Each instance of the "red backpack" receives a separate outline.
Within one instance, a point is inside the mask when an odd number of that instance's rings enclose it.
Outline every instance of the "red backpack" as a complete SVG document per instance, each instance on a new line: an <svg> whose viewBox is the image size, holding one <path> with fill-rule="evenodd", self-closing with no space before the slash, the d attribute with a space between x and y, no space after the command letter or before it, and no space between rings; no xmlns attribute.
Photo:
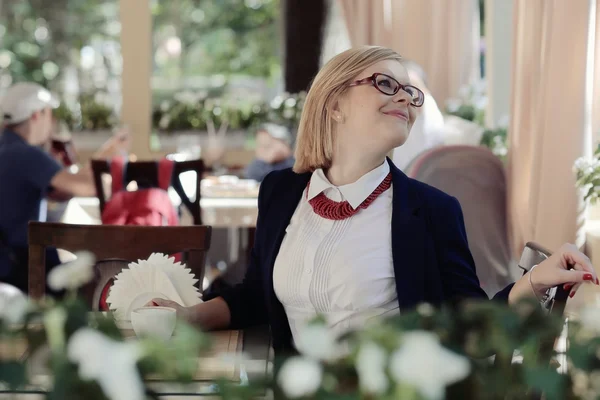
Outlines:
<svg viewBox="0 0 600 400"><path fill-rule="evenodd" d="M101 216L102 223L110 225L167 226L175 226L179 223L177 214L167 192L170 185L174 166L174 162L167 159L160 160L158 166L158 188L146 188L131 192L124 190L126 161L121 157L112 159L110 167L112 180L112 194L110 199L106 204Z"/></svg>
<svg viewBox="0 0 600 400"><path fill-rule="evenodd" d="M126 162L121 156L112 160L110 166L112 181L112 194L110 199L106 204L101 216L102 223L112 225L175 226L179 223L176 211L168 195L168 189L170 185L174 166L173 160L161 159L158 164L158 187L142 189L131 192L124 190ZM99 302L100 310L106 311L110 310L105 300L113 282L112 278L104 287ZM181 254L175 254L176 261L181 261Z"/></svg>

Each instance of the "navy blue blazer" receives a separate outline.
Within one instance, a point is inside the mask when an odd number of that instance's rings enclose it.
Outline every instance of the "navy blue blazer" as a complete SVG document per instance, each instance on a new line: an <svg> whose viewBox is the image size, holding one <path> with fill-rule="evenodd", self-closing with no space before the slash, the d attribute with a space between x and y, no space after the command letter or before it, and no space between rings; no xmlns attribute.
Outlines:
<svg viewBox="0 0 600 400"><path fill-rule="evenodd" d="M488 298L480 287L472 257L468 245L461 207L457 200L439 190L408 177L388 159L391 168L393 187L393 207L391 224L392 236L392 251L398 300L400 310L408 310L423 302L437 306L465 298ZM290 169L271 172L261 184L258 202L258 215L255 242L244 282L219 294L227 302L231 315L231 329L242 329L249 326L268 323L271 329L274 349L278 354L294 351L291 332L284 308L277 298L273 285L273 269L286 229L310 179L312 173L296 174ZM512 284L494 296L506 302Z"/></svg>

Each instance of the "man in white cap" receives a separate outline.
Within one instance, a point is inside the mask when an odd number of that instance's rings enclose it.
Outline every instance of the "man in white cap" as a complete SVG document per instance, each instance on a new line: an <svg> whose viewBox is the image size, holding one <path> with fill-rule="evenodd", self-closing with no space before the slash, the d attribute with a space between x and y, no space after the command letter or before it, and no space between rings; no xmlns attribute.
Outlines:
<svg viewBox="0 0 600 400"><path fill-rule="evenodd" d="M43 148L50 138L52 127L52 110L59 106L59 102L48 90L34 83L17 83L8 89L0 101L0 113L3 117L4 128L0 138L0 281L10 283L27 292L28 240L28 221L46 221L46 197L65 200L73 196L96 197L96 192L90 166L84 167L77 173L72 173L57 162ZM103 158L115 151L118 140L113 137L95 157ZM47 252L47 270L59 263L56 250Z"/></svg>
<svg viewBox="0 0 600 400"><path fill-rule="evenodd" d="M275 170L290 168L294 165L294 161L292 149L292 136L289 129L283 126L271 123L265 123L258 128L256 135L256 157L247 167L245 173L246 177L261 182L268 173Z"/></svg>

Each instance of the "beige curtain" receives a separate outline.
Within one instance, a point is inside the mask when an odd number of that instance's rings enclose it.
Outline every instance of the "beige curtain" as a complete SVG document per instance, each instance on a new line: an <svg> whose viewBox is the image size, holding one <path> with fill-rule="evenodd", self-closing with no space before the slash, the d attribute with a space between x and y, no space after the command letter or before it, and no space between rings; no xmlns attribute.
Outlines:
<svg viewBox="0 0 600 400"><path fill-rule="evenodd" d="M421 64L428 76L428 85L436 101L443 106L448 99L457 95L461 87L478 79L479 75L479 25L478 4L475 0L338 0L345 19L352 45L379 45L392 48L404 56Z"/></svg>
<svg viewBox="0 0 600 400"><path fill-rule="evenodd" d="M595 50L598 46L598 24L596 3L600 0L514 0L515 19L514 23L511 119L509 131L509 208L513 250L515 255L519 254L527 241L533 240L553 249L567 241L582 244L580 232L582 204L575 183L572 166L576 158L589 153L592 143L593 118L598 118L598 84L600 75ZM594 100L597 107L593 111Z"/></svg>

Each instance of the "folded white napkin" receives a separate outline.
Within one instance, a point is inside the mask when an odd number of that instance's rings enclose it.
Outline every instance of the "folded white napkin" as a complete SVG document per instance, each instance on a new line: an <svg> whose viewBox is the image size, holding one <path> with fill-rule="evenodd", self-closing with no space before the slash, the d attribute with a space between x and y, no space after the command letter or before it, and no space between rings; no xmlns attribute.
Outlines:
<svg viewBox="0 0 600 400"><path fill-rule="evenodd" d="M146 260L140 260L136 263L131 263L116 276L107 298L107 303L112 311L114 309L117 320L130 320L131 310L144 306L154 298L161 298L174 301L184 306L191 306L201 302L201 294L195 285L198 281L191 272L184 264L174 262L174 258L158 253L154 253Z"/></svg>

